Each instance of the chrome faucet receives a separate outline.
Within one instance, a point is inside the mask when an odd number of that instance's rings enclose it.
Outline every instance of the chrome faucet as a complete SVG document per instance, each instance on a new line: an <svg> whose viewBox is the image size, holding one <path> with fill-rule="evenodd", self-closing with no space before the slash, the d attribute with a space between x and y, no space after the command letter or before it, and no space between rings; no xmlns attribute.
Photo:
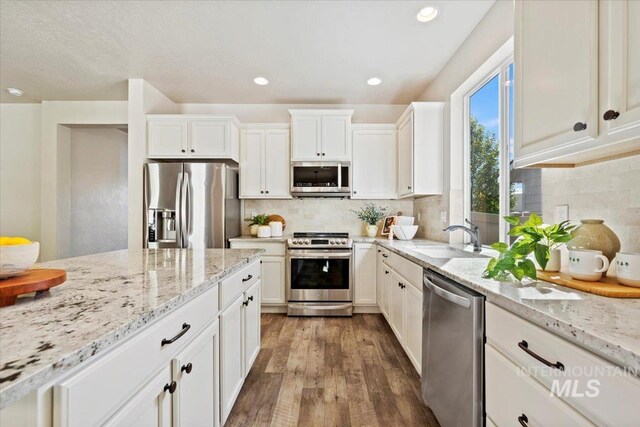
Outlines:
<svg viewBox="0 0 640 427"><path fill-rule="evenodd" d="M464 220L472 227L470 228L463 225L451 225L443 229L443 231L451 232L459 229L463 230L468 233L471 237L472 242L474 247L474 252L481 252L480 229L478 225L474 224L467 219Z"/></svg>

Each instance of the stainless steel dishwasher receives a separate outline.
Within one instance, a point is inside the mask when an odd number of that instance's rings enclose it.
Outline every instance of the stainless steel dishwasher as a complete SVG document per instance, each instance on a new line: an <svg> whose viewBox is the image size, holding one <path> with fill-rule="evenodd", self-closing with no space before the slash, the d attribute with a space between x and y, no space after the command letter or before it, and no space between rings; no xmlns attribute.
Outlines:
<svg viewBox="0 0 640 427"><path fill-rule="evenodd" d="M484 296L465 287L431 270L425 269L423 277L422 384L422 395L425 401L431 408L442 427L479 427L484 425Z"/></svg>

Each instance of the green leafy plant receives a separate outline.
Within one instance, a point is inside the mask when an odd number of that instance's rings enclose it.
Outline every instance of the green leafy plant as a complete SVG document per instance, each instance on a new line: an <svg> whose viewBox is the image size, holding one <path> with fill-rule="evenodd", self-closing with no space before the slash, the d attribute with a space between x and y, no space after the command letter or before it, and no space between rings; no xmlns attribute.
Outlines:
<svg viewBox="0 0 640 427"><path fill-rule="evenodd" d="M268 220L270 216L269 214L259 214L255 216L245 220L250 222L249 226L256 225L268 225Z"/></svg>
<svg viewBox="0 0 640 427"><path fill-rule="evenodd" d="M376 225L380 220L384 218L386 212L386 208L382 206L378 207L371 202L370 202L361 207L359 211L352 210L357 216L360 220L370 225Z"/></svg>
<svg viewBox="0 0 640 427"><path fill-rule="evenodd" d="M535 280L537 276L535 264L528 257L532 252L536 260L542 269L546 268L550 255L550 251L569 241L572 237L570 233L575 227L567 221L555 225L544 226L542 219L533 212L524 223L520 224L520 217L514 216L507 216L503 218L513 226L509 232L510 236L519 237L510 247L507 243L501 242L493 243L491 247L501 253L498 257L491 259L482 277L505 281L511 274L518 280L528 277Z"/></svg>

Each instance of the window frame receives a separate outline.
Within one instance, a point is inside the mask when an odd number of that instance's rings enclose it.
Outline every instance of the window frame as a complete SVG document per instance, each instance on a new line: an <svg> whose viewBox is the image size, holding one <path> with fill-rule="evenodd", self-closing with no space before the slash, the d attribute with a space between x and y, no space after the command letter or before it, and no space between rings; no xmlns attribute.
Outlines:
<svg viewBox="0 0 640 427"><path fill-rule="evenodd" d="M499 91L498 113L499 117L498 136L500 166L499 177L499 241L507 241L509 226L502 218L510 213L510 175L509 144L509 122L508 118L509 104L509 88L513 83L508 80L510 65L514 63L514 57L512 53L489 72L484 74L463 96L463 142L464 164L463 168L464 176L464 198L463 202L465 218L471 219L471 182L470 159L470 99L474 94L495 77L499 76ZM485 247L494 242L482 242Z"/></svg>

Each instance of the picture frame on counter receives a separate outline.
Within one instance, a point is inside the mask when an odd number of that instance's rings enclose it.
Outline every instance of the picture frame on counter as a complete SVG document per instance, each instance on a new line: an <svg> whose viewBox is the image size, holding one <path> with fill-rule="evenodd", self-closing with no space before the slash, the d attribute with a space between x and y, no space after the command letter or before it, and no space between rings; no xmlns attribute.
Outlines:
<svg viewBox="0 0 640 427"><path fill-rule="evenodd" d="M393 216L388 216L384 218L383 223L383 227L381 233L382 236L388 236L391 230L392 226L397 224L397 219L398 219L397 215L391 215Z"/></svg>

